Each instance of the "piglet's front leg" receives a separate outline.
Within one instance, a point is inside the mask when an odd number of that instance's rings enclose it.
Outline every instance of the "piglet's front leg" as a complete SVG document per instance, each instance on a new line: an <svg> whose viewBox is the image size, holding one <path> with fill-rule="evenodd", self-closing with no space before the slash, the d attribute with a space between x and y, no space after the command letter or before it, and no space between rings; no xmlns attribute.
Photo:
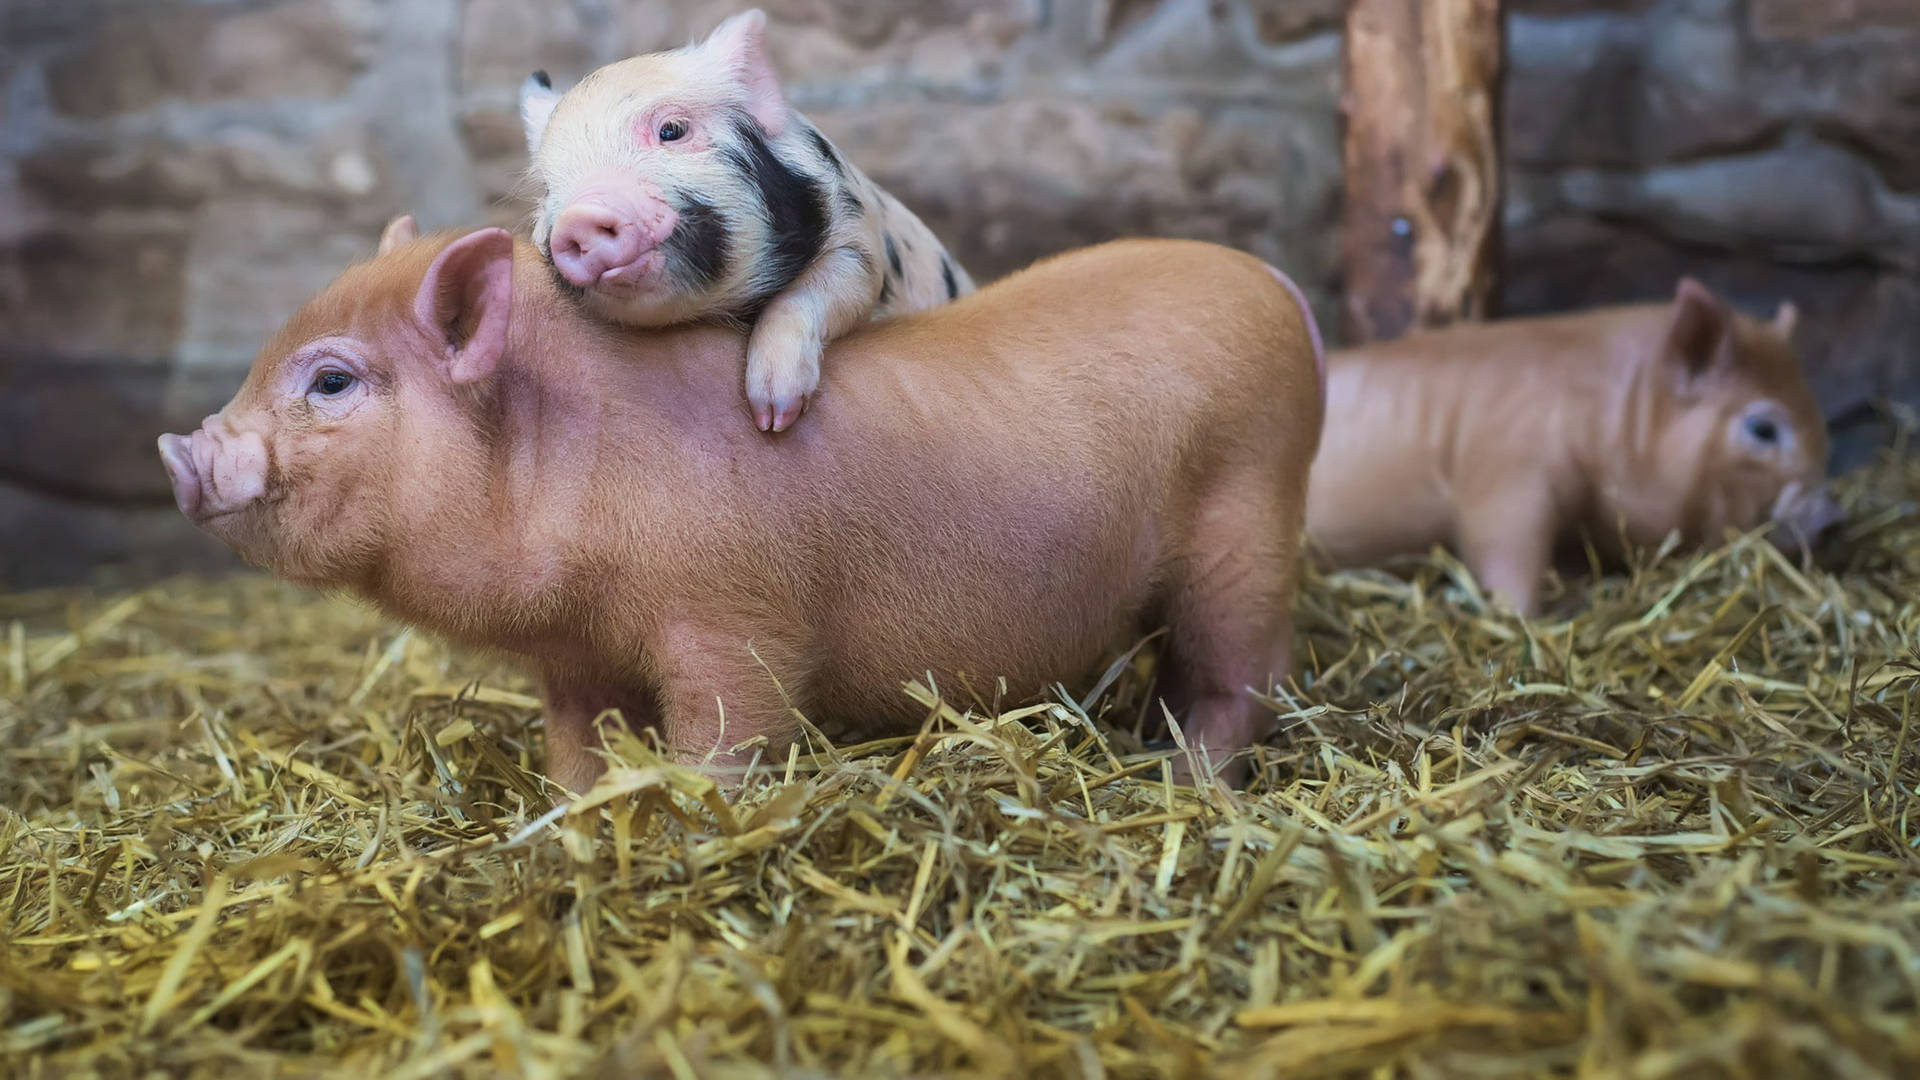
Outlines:
<svg viewBox="0 0 1920 1080"><path fill-rule="evenodd" d="M1460 552L1469 569L1497 603L1506 605L1522 616L1533 617L1539 613L1541 591L1561 519L1551 492L1544 484L1520 483L1465 498L1460 507Z"/></svg>
<svg viewBox="0 0 1920 1080"><path fill-rule="evenodd" d="M670 753L678 760L734 782L757 750L740 744L764 740L759 752L763 759L783 753L802 731L789 699L801 692L806 676L800 651L776 638L730 627L682 623L669 628L652 652L659 684L660 731Z"/></svg>
<svg viewBox="0 0 1920 1080"><path fill-rule="evenodd" d="M758 428L764 431L784 431L798 419L820 380L819 362L825 345L865 320L873 309L881 280L877 260L853 247L839 247L818 257L787 289L773 298L762 312L749 338L746 389Z"/></svg>
<svg viewBox="0 0 1920 1080"><path fill-rule="evenodd" d="M546 733L546 774L552 781L573 794L584 793L603 772L606 764L598 752L604 746L595 721L609 710L618 710L629 729L637 732L655 724L658 714L650 695L641 690L573 676L550 675L543 681Z"/></svg>

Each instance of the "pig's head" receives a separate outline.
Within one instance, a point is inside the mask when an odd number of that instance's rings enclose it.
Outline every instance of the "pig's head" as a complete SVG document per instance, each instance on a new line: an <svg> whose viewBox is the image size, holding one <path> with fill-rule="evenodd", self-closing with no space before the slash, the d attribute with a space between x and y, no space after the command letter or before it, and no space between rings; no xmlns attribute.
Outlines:
<svg viewBox="0 0 1920 1080"><path fill-rule="evenodd" d="M563 95L539 72L523 83L520 105L531 158L530 181L539 188L532 237L555 271L601 317L631 325L661 326L711 315L733 315L792 280L818 247L823 212L817 182L791 165L782 143L803 137L766 53L764 14L755 9L728 19L705 41L674 51L637 56L596 70Z"/></svg>
<svg viewBox="0 0 1920 1080"><path fill-rule="evenodd" d="M1650 426L1637 441L1652 453L1629 476L1615 480L1615 498L1630 535L1652 544L1676 527L1692 542L1715 542L1729 529L1746 530L1773 523L1773 539L1787 547L1809 549L1841 523L1841 512L1827 485L1828 441L1825 423L1790 340L1797 317L1793 304L1783 304L1771 321L1740 316L1702 284L1687 278L1679 284L1650 367L1642 371L1651 404L1631 422Z"/></svg>
<svg viewBox="0 0 1920 1080"><path fill-rule="evenodd" d="M432 505L484 504L484 478L448 464L484 462L484 403L506 347L512 294L513 241L502 229L484 230L447 242L416 242L411 220L401 219L383 237L381 258L351 269L302 309L262 348L236 397L189 436L161 435L158 448L182 512L252 562L305 584L365 587L394 549L408 517ZM462 523L447 522L448 533L457 536Z"/></svg>

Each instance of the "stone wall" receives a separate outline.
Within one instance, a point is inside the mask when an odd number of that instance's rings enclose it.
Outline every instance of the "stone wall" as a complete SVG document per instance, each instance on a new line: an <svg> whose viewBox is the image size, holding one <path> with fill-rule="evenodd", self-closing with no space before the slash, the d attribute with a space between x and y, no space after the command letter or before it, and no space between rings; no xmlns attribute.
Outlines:
<svg viewBox="0 0 1920 1080"><path fill-rule="evenodd" d="M226 397L263 336L344 264L368 252L388 215L411 210L429 227L522 221L514 184L524 161L513 97L520 78L540 66L566 82L606 60L695 38L733 6L689 0L5 0L0 18L0 584L72 579L101 564L131 564L141 574L227 565L172 509L151 445L155 432L189 426ZM1909 382L1920 325L1920 0L1516 0L1509 113L1516 195L1509 210L1512 310L1537 310L1666 293L1678 272L1696 272L1758 308L1791 293L1812 315L1808 349L1836 412ZM796 100L856 161L920 212L982 279L1052 251L1128 233L1196 236L1248 248L1296 274L1331 328L1337 287L1339 0L767 0L777 58Z"/></svg>

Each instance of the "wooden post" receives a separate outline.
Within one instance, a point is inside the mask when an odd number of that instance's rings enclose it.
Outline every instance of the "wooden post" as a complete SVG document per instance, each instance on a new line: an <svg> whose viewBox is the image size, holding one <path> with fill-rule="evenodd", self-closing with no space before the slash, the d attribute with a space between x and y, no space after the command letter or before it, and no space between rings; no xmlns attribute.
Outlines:
<svg viewBox="0 0 1920 1080"><path fill-rule="evenodd" d="M1349 344L1395 337L1408 330L1491 315L1497 301L1501 200L1500 94L1505 54L1500 0L1353 0L1347 13L1345 38L1346 200L1342 230L1346 273L1345 336Z"/></svg>

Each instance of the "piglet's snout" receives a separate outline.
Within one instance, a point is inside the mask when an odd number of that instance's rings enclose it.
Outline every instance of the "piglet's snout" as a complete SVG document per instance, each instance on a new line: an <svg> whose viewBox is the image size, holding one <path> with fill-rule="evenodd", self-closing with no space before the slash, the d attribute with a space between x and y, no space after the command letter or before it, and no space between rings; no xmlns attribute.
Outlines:
<svg viewBox="0 0 1920 1080"><path fill-rule="evenodd" d="M1814 549L1831 540L1845 523L1844 511L1828 489L1824 485L1809 490L1790 491L1782 496L1773 513L1774 526L1769 531L1769 538L1778 545L1789 550Z"/></svg>
<svg viewBox="0 0 1920 1080"><path fill-rule="evenodd" d="M190 437L164 433L159 437L158 446L163 465L168 475L177 506L189 518L196 517L201 500L201 488L198 474L192 459Z"/></svg>
<svg viewBox="0 0 1920 1080"><path fill-rule="evenodd" d="M262 497L266 491L270 459L264 440L258 433L249 431L236 432L225 426L218 417L210 417L204 426L189 436L161 435L158 448L180 510L189 517L200 522L242 510Z"/></svg>
<svg viewBox="0 0 1920 1080"><path fill-rule="evenodd" d="M676 215L663 201L637 192L600 192L580 196L555 218L549 244L553 265L568 282L582 288L631 280L646 271L645 261L676 225Z"/></svg>

